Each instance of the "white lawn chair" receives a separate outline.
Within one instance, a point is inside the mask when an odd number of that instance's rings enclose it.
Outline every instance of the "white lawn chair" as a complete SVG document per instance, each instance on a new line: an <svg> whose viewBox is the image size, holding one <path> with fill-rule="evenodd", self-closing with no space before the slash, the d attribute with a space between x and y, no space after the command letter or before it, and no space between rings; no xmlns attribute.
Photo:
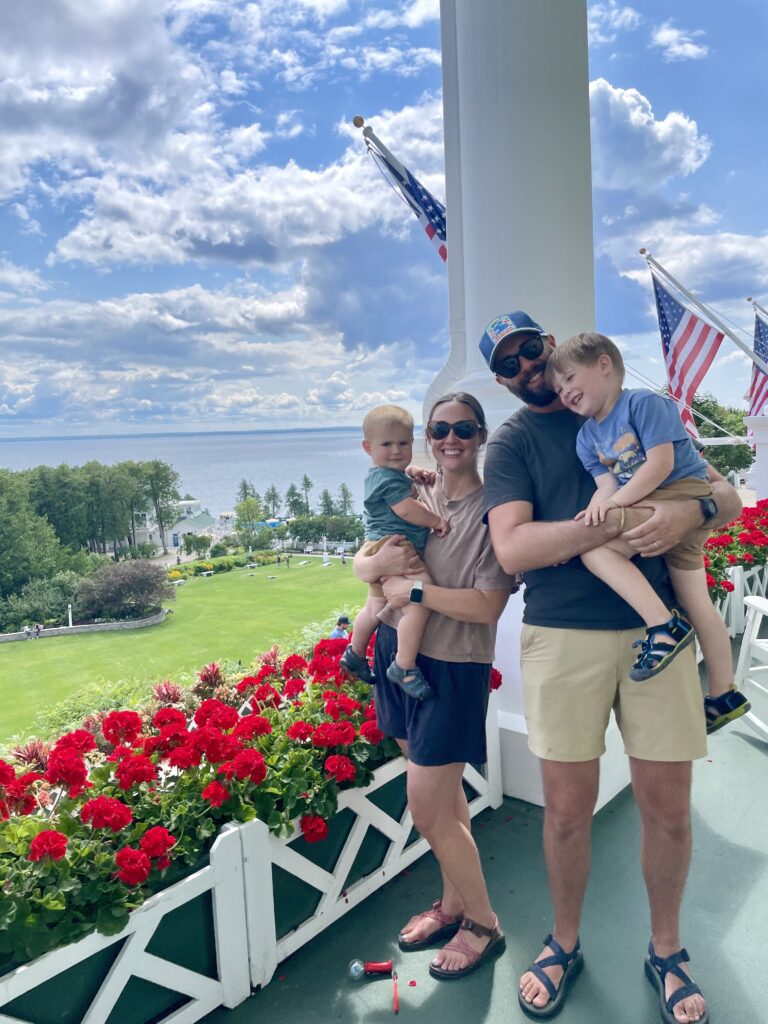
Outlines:
<svg viewBox="0 0 768 1024"><path fill-rule="evenodd" d="M752 710L740 719L751 728L763 741L768 742L768 638L758 639L762 617L768 615L768 598L750 595L744 601L747 611L746 620L735 677L736 687L746 694L752 705Z"/></svg>

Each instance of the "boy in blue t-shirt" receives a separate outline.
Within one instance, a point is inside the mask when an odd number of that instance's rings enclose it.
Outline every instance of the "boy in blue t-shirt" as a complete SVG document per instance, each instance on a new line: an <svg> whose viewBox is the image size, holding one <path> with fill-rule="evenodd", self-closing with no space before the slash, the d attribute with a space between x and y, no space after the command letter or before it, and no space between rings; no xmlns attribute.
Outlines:
<svg viewBox="0 0 768 1024"><path fill-rule="evenodd" d="M442 537L450 531L449 523L417 500L412 479L406 472L412 457L414 424L411 415L399 406L385 405L372 409L363 420L363 448L371 456L373 463L366 478L364 496L365 522L365 541L360 551L365 555L373 555L391 535L403 535L422 556L430 530ZM387 671L388 678L401 686L408 695L420 701L432 697L432 690L416 664L416 657L430 612L418 603L410 603L405 607L397 629L397 653ZM367 645L379 622L378 615L386 605L381 582L370 583L366 604L356 618L351 642L340 660L347 669L367 682L374 683L374 678L366 658ZM431 580L422 563L409 577L429 584Z"/></svg>
<svg viewBox="0 0 768 1024"><path fill-rule="evenodd" d="M593 476L597 488L589 506L577 515L589 526L603 522L608 508L625 508L649 500L710 497L707 466L694 447L671 400L648 390L623 390L624 366L619 348L605 336L592 331L572 337L553 350L546 367L547 378L565 408L587 418L577 437L577 453L586 470ZM620 538L580 556L584 565L635 609L646 623L646 640L637 642L642 649L629 675L633 680L644 681L661 672L681 650L694 640L693 624L702 649L710 681L710 692L704 701L708 732L714 732L751 708L745 697L733 687L731 645L723 622L709 596L701 549L710 532L701 527L664 555L673 586L690 622L675 610L669 610L631 560L634 551Z"/></svg>

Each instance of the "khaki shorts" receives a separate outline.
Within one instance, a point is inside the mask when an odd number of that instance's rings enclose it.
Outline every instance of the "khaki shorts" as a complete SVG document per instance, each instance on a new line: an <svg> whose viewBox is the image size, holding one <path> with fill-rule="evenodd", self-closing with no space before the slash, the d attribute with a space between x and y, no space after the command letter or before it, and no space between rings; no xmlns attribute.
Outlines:
<svg viewBox="0 0 768 1024"><path fill-rule="evenodd" d="M360 549L360 553L364 556L370 556L376 554L378 551L390 537L386 536L375 540L365 540ZM384 598L384 594L382 586L379 582L368 583L368 596L373 597ZM425 568L421 562L419 566L413 572L417 574L426 572ZM410 543L407 540L400 543Z"/></svg>
<svg viewBox="0 0 768 1024"><path fill-rule="evenodd" d="M627 674L636 657L631 644L645 635L642 629L624 631L563 629L525 624L522 631L521 656L525 708L530 750L541 759L566 762L585 762L599 757L605 750L605 734L613 708L627 755L643 760L671 762L689 761L706 755L706 732L702 698L693 645L688 646L662 673L642 683L631 681Z"/></svg>
<svg viewBox="0 0 768 1024"><path fill-rule="evenodd" d="M662 556L670 567L683 570L703 569L703 545L712 532L705 526L694 531L678 544ZM641 508L645 501L680 500L711 496L711 487L707 480L693 478L682 478L652 492L644 499L636 504Z"/></svg>

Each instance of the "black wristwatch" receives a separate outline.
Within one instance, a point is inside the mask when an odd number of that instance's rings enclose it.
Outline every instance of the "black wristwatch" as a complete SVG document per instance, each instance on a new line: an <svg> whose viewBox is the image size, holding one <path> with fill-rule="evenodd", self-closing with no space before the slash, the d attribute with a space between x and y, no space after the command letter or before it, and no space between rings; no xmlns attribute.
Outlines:
<svg viewBox="0 0 768 1024"><path fill-rule="evenodd" d="M700 505L703 518L705 524L718 515L718 508L716 503L712 497L703 497L698 499Z"/></svg>
<svg viewBox="0 0 768 1024"><path fill-rule="evenodd" d="M409 601L412 603L421 603L423 599L423 589L424 583L420 580L413 581L409 596Z"/></svg>

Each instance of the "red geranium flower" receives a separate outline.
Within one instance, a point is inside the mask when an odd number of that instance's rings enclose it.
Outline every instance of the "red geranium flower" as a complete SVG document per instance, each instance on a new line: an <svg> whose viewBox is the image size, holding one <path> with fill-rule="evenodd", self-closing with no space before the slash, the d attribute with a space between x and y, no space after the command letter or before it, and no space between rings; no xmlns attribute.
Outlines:
<svg viewBox="0 0 768 1024"><path fill-rule="evenodd" d="M210 803L213 807L219 807L230 798L230 794L228 790L217 781L213 780L201 793L202 798Z"/></svg>
<svg viewBox="0 0 768 1024"><path fill-rule="evenodd" d="M105 739L113 746L124 743L131 746L142 730L142 720L139 714L134 711L128 710L126 711L113 711L106 715L102 724L102 733Z"/></svg>
<svg viewBox="0 0 768 1024"><path fill-rule="evenodd" d="M261 753L252 749L242 751L235 756L234 760L221 765L218 770L228 778L236 777L241 780L247 779L255 785L259 785L265 779L267 772L265 760Z"/></svg>
<svg viewBox="0 0 768 1024"><path fill-rule="evenodd" d="M15 781L16 776L14 768L2 759L0 759L0 786L6 786Z"/></svg>
<svg viewBox="0 0 768 1024"><path fill-rule="evenodd" d="M66 748L52 751L45 777L46 781L54 785L60 785L67 788L68 796L72 798L79 796L86 789L93 785L87 780L88 770L82 756L75 748Z"/></svg>
<svg viewBox="0 0 768 1024"><path fill-rule="evenodd" d="M177 726L186 727L187 723L187 716L180 710L166 707L158 710L154 716L152 722L153 726L159 730L171 726Z"/></svg>
<svg viewBox="0 0 768 1024"><path fill-rule="evenodd" d="M490 676L490 689L495 690L500 688L502 684L502 676L499 670L492 666Z"/></svg>
<svg viewBox="0 0 768 1024"><path fill-rule="evenodd" d="M239 716L236 709L215 698L204 700L194 714L194 721L200 727L209 724L225 731L231 729L236 725Z"/></svg>
<svg viewBox="0 0 768 1024"><path fill-rule="evenodd" d="M308 669L308 663L301 655L293 654L286 658L283 663L282 672L283 676L286 680Z"/></svg>
<svg viewBox="0 0 768 1024"><path fill-rule="evenodd" d="M287 738L299 742L303 742L311 738L315 730L313 726L303 720L298 720L291 725L286 731Z"/></svg>
<svg viewBox="0 0 768 1024"><path fill-rule="evenodd" d="M28 857L30 861L38 861L47 856L54 861L60 860L65 856L68 840L67 836L57 830L44 830L34 837L31 842Z"/></svg>
<svg viewBox="0 0 768 1024"><path fill-rule="evenodd" d="M202 752L190 742L176 747L169 752L168 757L168 761L171 766L182 770L199 766L202 759Z"/></svg>
<svg viewBox="0 0 768 1024"><path fill-rule="evenodd" d="M304 691L307 685L306 680L299 678L289 678L283 688L283 694L284 698L289 699L296 697Z"/></svg>
<svg viewBox="0 0 768 1024"><path fill-rule="evenodd" d="M157 779L158 773L157 767L144 755L130 755L119 763L115 769L115 776L121 789L130 789L134 784L153 781Z"/></svg>
<svg viewBox="0 0 768 1024"><path fill-rule="evenodd" d="M349 722L331 722L323 723L316 728L312 737L312 746L321 747L348 746L356 739L357 734L353 725Z"/></svg>
<svg viewBox="0 0 768 1024"><path fill-rule="evenodd" d="M129 885L139 885L146 881L151 871L151 862L149 857L144 851L135 849L131 847L125 847L116 853L115 860L119 870L115 873L119 879Z"/></svg>
<svg viewBox="0 0 768 1024"><path fill-rule="evenodd" d="M378 745L383 741L384 735L373 720L365 720L360 727L360 736L364 738L373 745Z"/></svg>
<svg viewBox="0 0 768 1024"><path fill-rule="evenodd" d="M334 778L338 783L349 781L354 781L356 774L355 766L351 760L344 755L331 755L326 760L324 765L326 774L330 777Z"/></svg>
<svg viewBox="0 0 768 1024"><path fill-rule="evenodd" d="M242 748L242 744L237 738L227 735L214 725L206 724L191 734L191 743L198 750L203 753L208 761L215 764L233 758Z"/></svg>
<svg viewBox="0 0 768 1024"><path fill-rule="evenodd" d="M165 828L161 826L154 826L147 831L140 839L139 844L144 853L151 858L163 858L176 843L176 838Z"/></svg>
<svg viewBox="0 0 768 1024"><path fill-rule="evenodd" d="M233 730L233 735L242 739L247 739L257 736L270 734L272 731L272 725L268 719L255 713L242 716Z"/></svg>
<svg viewBox="0 0 768 1024"><path fill-rule="evenodd" d="M255 691L251 699L251 706L256 710L265 707L271 706L277 708L279 707L282 699L277 690L270 683L262 683Z"/></svg>
<svg viewBox="0 0 768 1024"><path fill-rule="evenodd" d="M117 799L103 795L87 801L83 806L80 812L80 817L83 822L90 823L92 828L109 828L114 832L118 832L132 822L133 818L130 808Z"/></svg>
<svg viewBox="0 0 768 1024"><path fill-rule="evenodd" d="M258 684L258 680L253 676L246 676L237 684L235 688L238 693L242 694L249 688Z"/></svg>
<svg viewBox="0 0 768 1024"><path fill-rule="evenodd" d="M66 734L65 734L56 741L51 753L57 753L66 749L73 750L78 753L84 754L97 748L97 744L94 735L89 731L85 729L78 729Z"/></svg>
<svg viewBox="0 0 768 1024"><path fill-rule="evenodd" d="M308 843L318 842L326 839L328 832L328 824L322 817L315 815L306 815L301 818L300 825L302 833Z"/></svg>

